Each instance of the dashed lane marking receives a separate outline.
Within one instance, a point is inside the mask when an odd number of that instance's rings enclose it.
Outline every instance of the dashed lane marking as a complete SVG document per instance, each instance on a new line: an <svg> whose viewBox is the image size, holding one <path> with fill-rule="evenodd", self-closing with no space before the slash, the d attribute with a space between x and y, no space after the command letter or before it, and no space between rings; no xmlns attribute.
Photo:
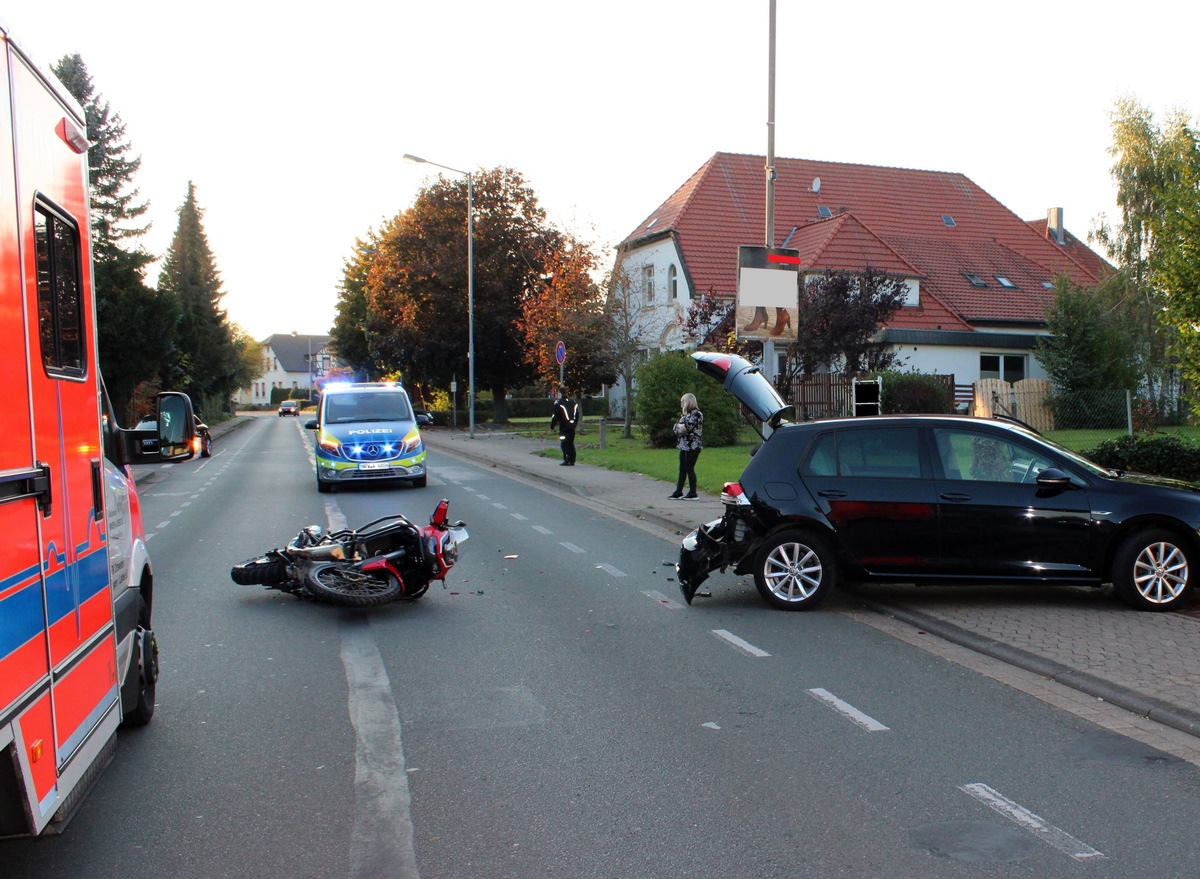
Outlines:
<svg viewBox="0 0 1200 879"><path fill-rule="evenodd" d="M888 731L888 727L880 723L823 688L815 688L807 690L810 694L846 718L872 732Z"/></svg>
<svg viewBox="0 0 1200 879"><path fill-rule="evenodd" d="M672 610L679 610L683 608L683 605L660 592L656 590L644 590L643 594L655 601L662 607Z"/></svg>
<svg viewBox="0 0 1200 879"><path fill-rule="evenodd" d="M751 656L758 658L768 657L772 655L722 628L717 630L712 630L712 634L739 650L744 652Z"/></svg>
<svg viewBox="0 0 1200 879"><path fill-rule="evenodd" d="M958 788L1065 854L1076 860L1088 860L1105 857L1101 852L1078 840L1043 819L1024 807L1005 797L984 783L968 783Z"/></svg>

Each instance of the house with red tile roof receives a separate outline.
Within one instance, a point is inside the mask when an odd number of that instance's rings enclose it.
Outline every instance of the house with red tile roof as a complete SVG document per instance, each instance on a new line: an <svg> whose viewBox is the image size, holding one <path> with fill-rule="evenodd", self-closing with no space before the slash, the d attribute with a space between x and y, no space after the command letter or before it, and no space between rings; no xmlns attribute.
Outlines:
<svg viewBox="0 0 1200 879"><path fill-rule="evenodd" d="M905 304L882 330L882 339L895 347L901 368L952 375L957 384L969 384L980 378L1045 378L1045 373L1033 354L1037 337L1046 333L1045 311L1052 300L1052 282L1062 275L1078 286L1093 286L1113 268L1062 227L1063 210L1051 209L1046 220L1025 222L963 174L777 157L772 245L799 250L802 275L870 267L903 278L909 293ZM739 245L765 245L765 157L717 152L619 244L617 261L642 289L643 297L664 315L655 338L646 339L648 351L684 347L683 335L673 316L685 314L692 300L710 291L733 303L737 294ZM737 317L740 331L753 311ZM786 344L787 331L774 338Z"/></svg>

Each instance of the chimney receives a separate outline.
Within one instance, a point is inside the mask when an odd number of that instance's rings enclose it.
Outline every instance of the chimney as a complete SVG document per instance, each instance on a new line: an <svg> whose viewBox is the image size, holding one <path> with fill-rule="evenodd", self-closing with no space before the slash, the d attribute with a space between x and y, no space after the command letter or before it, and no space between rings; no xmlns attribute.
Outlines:
<svg viewBox="0 0 1200 879"><path fill-rule="evenodd" d="M1048 209L1047 224L1047 231L1049 236L1059 245L1065 245L1065 228L1063 218L1064 210L1060 207L1057 207Z"/></svg>

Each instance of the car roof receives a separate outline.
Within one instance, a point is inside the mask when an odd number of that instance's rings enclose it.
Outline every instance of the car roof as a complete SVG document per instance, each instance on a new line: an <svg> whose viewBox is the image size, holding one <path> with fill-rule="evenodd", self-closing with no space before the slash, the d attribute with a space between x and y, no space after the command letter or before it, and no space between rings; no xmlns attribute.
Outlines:
<svg viewBox="0 0 1200 879"><path fill-rule="evenodd" d="M872 425L937 424L960 426L984 426L1027 435L1040 436L1036 430L1016 420L1001 416L987 417L947 414L896 414L853 417L845 416L782 424L779 429L805 428L810 429L825 429L831 427L860 427Z"/></svg>

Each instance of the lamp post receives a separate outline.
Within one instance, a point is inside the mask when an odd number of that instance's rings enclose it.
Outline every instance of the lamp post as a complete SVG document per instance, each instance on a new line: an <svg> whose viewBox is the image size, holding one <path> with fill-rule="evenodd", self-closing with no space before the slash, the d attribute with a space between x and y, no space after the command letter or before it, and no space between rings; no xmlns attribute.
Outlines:
<svg viewBox="0 0 1200 879"><path fill-rule="evenodd" d="M473 439L475 435L475 357L474 352L473 303L473 182L471 172L450 167L409 154L403 156L405 161L416 164L427 164L465 176L467 183L468 291L468 385L469 407L469 437Z"/></svg>

